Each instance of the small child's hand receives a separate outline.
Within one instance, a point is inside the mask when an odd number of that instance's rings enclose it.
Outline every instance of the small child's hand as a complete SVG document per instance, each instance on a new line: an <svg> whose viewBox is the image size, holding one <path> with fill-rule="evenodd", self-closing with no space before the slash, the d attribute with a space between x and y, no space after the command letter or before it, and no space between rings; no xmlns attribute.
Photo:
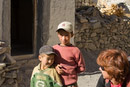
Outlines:
<svg viewBox="0 0 130 87"><path fill-rule="evenodd" d="M55 70L59 73L57 74L63 74L65 72L62 70L62 66L58 64L55 68L57 69Z"/></svg>

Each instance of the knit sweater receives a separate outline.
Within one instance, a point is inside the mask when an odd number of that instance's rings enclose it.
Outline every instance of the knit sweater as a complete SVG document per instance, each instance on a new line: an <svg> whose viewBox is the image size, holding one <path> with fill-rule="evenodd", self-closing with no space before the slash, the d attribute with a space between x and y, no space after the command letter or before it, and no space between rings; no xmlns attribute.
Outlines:
<svg viewBox="0 0 130 87"><path fill-rule="evenodd" d="M77 76L78 78L77 74L81 72L85 71L85 62L83 57L79 49L76 47L72 45L70 46L66 46L54 45L53 47L57 55L55 59L55 64L60 64L62 66L62 70L65 72L62 74L61 73L61 78L63 85L67 85L72 84L76 82L77 82Z"/></svg>

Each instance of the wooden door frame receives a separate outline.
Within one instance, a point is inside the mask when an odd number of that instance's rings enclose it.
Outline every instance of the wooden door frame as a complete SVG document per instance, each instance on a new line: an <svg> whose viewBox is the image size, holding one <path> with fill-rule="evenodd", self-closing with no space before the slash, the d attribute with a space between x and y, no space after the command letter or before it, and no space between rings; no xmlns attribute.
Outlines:
<svg viewBox="0 0 130 87"><path fill-rule="evenodd" d="M2 38L6 43L7 45L8 43L8 47L11 48L11 0L3 0L3 19L2 24L3 22L2 27L3 28L2 30L3 34L2 32ZM33 0L33 3L34 7L33 5L34 18L33 29L34 27L33 40L33 53L31 54L21 55L13 56L11 57L17 60L26 59L37 57L36 56L37 51L36 53L37 49L36 51L37 48L37 37L36 39L37 33L37 0ZM11 56L11 49L9 52Z"/></svg>

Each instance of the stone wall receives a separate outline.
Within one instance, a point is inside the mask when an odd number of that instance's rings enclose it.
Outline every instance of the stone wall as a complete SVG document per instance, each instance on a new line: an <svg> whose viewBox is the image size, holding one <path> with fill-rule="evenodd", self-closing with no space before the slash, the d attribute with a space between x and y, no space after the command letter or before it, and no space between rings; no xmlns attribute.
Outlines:
<svg viewBox="0 0 130 87"><path fill-rule="evenodd" d="M15 87L30 87L30 81L32 73L33 68L37 65L38 65L39 61L38 58L34 58L34 59L23 60L17 61L17 65L21 68L19 68L18 78L17 76L18 86ZM11 87L10 85L9 87Z"/></svg>
<svg viewBox="0 0 130 87"><path fill-rule="evenodd" d="M75 36L74 41L75 39L75 44L80 48L85 48L86 50L93 51L99 51L110 48L114 48L121 49L125 51L130 54L129 52L130 52L130 19L124 16L125 17L119 17L115 15L108 16L101 13L100 12L96 7L90 6L85 6L87 7L82 7L76 10L76 25Z"/></svg>
<svg viewBox="0 0 130 87"><path fill-rule="evenodd" d="M0 87L18 87L18 82L17 77L18 79L19 66L17 66L16 61L12 58L8 52L9 52L10 48L6 46L5 47L5 42L1 41L0 42Z"/></svg>

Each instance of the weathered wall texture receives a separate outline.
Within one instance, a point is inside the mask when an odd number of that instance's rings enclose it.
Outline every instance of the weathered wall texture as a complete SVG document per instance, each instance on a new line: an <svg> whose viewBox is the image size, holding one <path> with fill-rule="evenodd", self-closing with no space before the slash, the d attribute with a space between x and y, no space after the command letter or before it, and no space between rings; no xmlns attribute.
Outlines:
<svg viewBox="0 0 130 87"><path fill-rule="evenodd" d="M10 12L10 8L9 10L10 6L10 1L8 0L0 0L0 40L2 40L6 41L7 44L10 44L9 37L10 39L10 15L11 17Z"/></svg>
<svg viewBox="0 0 130 87"><path fill-rule="evenodd" d="M75 0L51 0L50 5L50 12L49 27L49 38L47 42L47 44L52 45L57 44L59 42L56 32L57 27L60 22L64 21L68 21L72 22L73 26L75 24L74 20L75 22ZM73 44L73 39L72 42Z"/></svg>
<svg viewBox="0 0 130 87"><path fill-rule="evenodd" d="M0 0L0 9L1 7L0 12L0 40L2 40L2 12L3 8L2 10L3 2L3 0Z"/></svg>
<svg viewBox="0 0 130 87"><path fill-rule="evenodd" d="M58 43L58 39L56 36L56 29L59 23L63 21L69 21L73 23L74 26L75 16L75 1L73 0L37 0L37 36L38 46L37 51L38 51L41 45L46 44L53 45ZM7 71L8 67L4 67L4 69L1 72L0 70L0 75L4 74L1 81L1 76L0 79L0 87L1 85L4 87L30 87L30 80L33 68L39 63L39 62L38 58L34 58L30 59L27 58L21 59L18 58L16 61L15 66L13 65L11 65L11 68L10 67L9 70L11 69L11 71L7 72L4 70L5 68ZM7 42L5 43L9 45L10 45L10 41L11 37L10 38L10 33L11 25L10 27L11 17L10 13L11 11L11 4L10 0L0 0L0 41L1 39ZM9 77L6 78L5 73L9 74ZM2 84L5 82L10 83L8 84ZM15 70L15 72L13 72L14 68ZM11 55L10 58L12 58ZM10 78L9 79L9 80L6 79Z"/></svg>
<svg viewBox="0 0 130 87"><path fill-rule="evenodd" d="M37 18L37 23L38 21L37 26L38 24L37 31L38 36L37 39L41 42L38 49L39 51L40 46L44 44L46 44L53 45L58 43L58 39L56 33L56 29L59 23L63 21L69 21L73 23L74 26L75 20L75 7L74 0L38 0ZM17 87L30 87L30 80L33 68L39 63L39 62L38 58L33 59L21 60L17 61L18 65L19 67L20 65L20 69L18 75L18 80L19 86Z"/></svg>
<svg viewBox="0 0 130 87"><path fill-rule="evenodd" d="M130 22L129 18L125 17L118 17L114 15L109 16L101 14L98 10L98 9L94 7L88 7L90 6L78 9L77 8L76 17L76 30L75 41L76 45L80 48L84 48L90 51L99 51L110 48L114 48L121 49L127 52L128 54L130 51Z"/></svg>

